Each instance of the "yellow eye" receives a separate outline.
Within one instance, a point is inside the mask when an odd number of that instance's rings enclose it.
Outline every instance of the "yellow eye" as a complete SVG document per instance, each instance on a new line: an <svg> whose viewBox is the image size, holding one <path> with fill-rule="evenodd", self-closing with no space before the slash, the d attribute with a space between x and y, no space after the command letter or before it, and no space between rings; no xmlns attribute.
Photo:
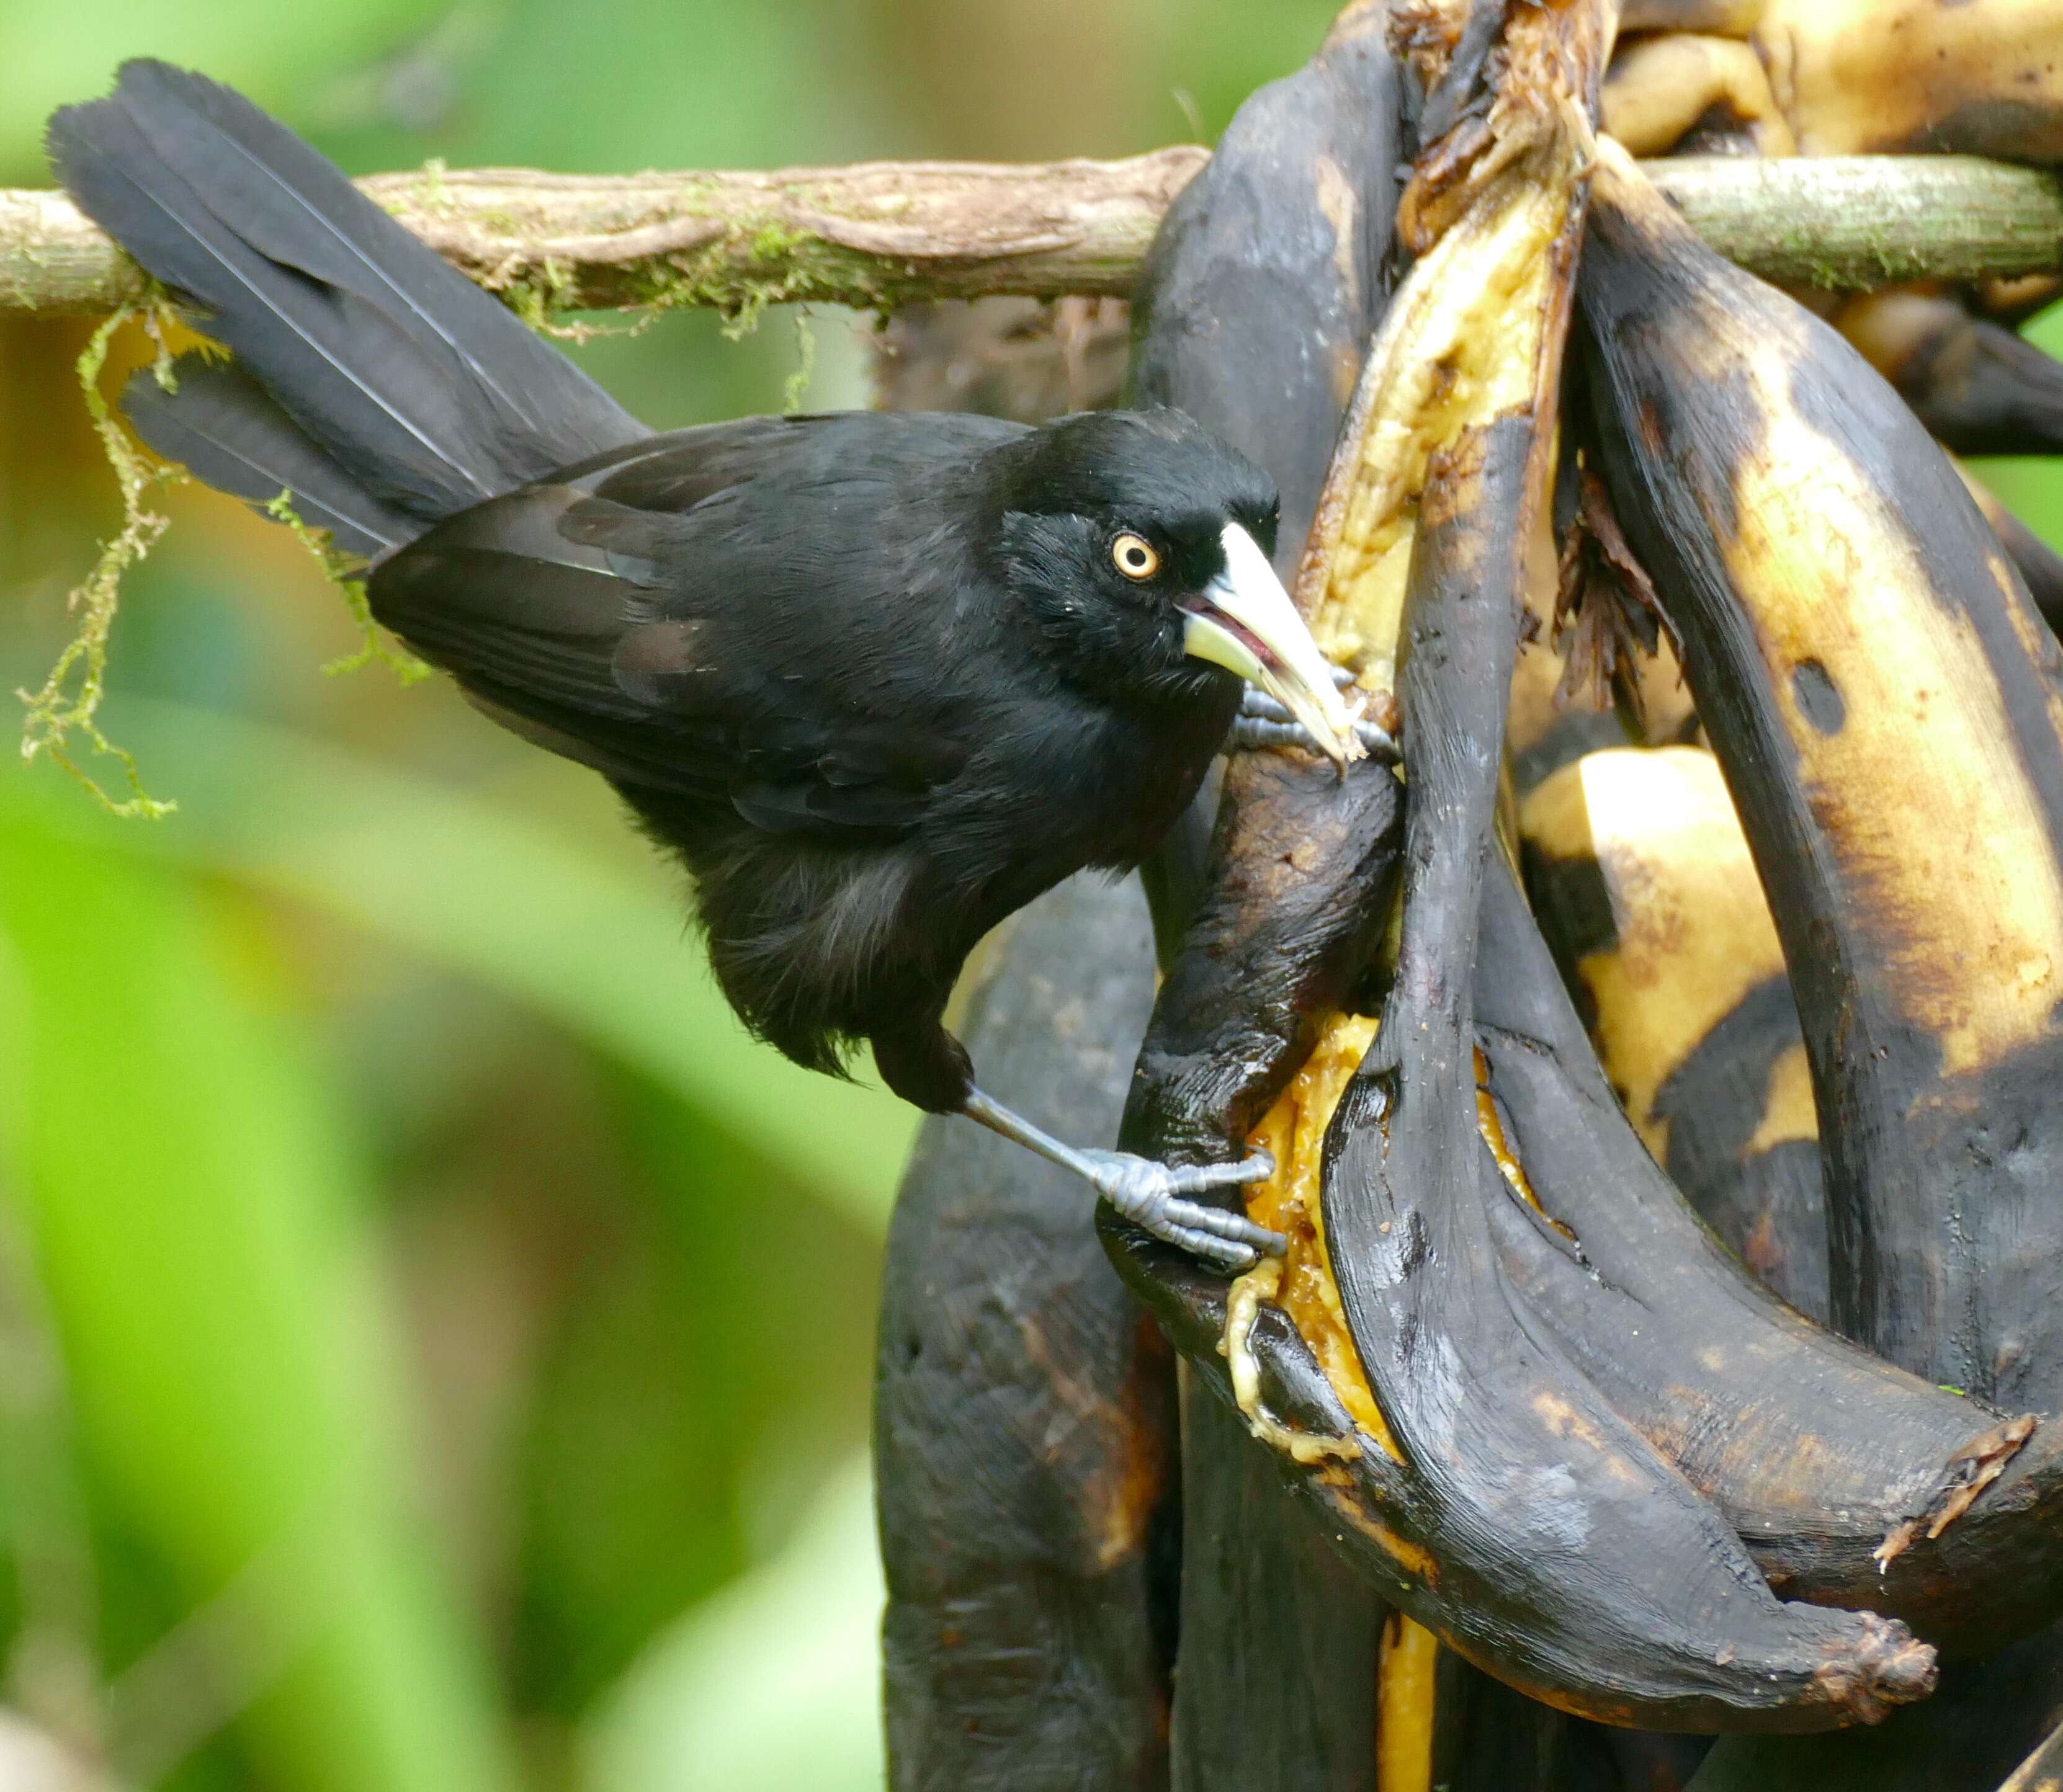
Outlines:
<svg viewBox="0 0 2063 1792"><path fill-rule="evenodd" d="M1129 579L1143 581L1153 577L1160 569L1161 557L1150 544L1138 535L1128 532L1118 535L1112 544L1112 552L1113 561L1119 571Z"/></svg>

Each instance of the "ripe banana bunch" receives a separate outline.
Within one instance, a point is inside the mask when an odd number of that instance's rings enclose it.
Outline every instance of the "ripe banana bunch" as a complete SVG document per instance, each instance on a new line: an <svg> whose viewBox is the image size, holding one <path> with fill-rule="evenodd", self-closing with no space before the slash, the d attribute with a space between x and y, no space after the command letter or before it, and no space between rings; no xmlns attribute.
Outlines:
<svg viewBox="0 0 2063 1792"><path fill-rule="evenodd" d="M1112 1260L1375 1588L1469 1661L1560 1710L1654 1730L1806 1730L1872 1721L1932 1690L1935 1652L1973 1653L2051 1621L2063 1605L2063 1429L2041 1420L2063 1392L2058 1181L2063 962L2063 660L1974 498L1904 401L1835 329L1703 249L1592 122L1617 10L1600 0L1393 9L1420 135L1396 231L1411 259L1366 352L1301 562L1296 589L1317 639L1405 742L1404 789L1371 765L1339 781L1293 757L1237 764L1134 1078L1127 1144L1209 1158L1265 1144L1279 1167L1249 1203L1289 1248L1229 1287L1112 1219ZM1697 707L1650 684L1649 737L1711 742L1597 753L1557 740L1538 667L1514 689L1521 624L1543 631L1584 553L1662 613ZM1628 6L1623 23L1731 42L1792 17L1771 6ZM1787 1306L1701 1220L1685 1191L1793 1302ZM1561 417L1565 334L1579 314L1569 417ZM1745 64L1714 54L1742 119ZM1798 1248L1824 1212L1831 1248Z"/></svg>

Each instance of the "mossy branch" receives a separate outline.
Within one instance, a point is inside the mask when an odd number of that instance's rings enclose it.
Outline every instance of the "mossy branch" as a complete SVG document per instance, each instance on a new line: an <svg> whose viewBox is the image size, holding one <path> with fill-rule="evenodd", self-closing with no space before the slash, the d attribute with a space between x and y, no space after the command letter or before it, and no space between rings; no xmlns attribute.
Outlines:
<svg viewBox="0 0 2063 1792"><path fill-rule="evenodd" d="M736 315L790 299L889 310L906 301L1020 292L1044 296L1128 291L1161 215L1208 156L1201 147L1176 147L1122 161L1015 165L886 163L778 171L580 177L519 170L424 171L369 177L360 186L412 231L480 283L509 295L519 311L706 306ZM61 194L0 190L0 307L92 313L126 303L141 289L139 272Z"/></svg>
<svg viewBox="0 0 2063 1792"><path fill-rule="evenodd" d="M517 170L423 171L368 178L364 189L453 263L529 314L605 307L713 307L735 317L786 299L888 311L905 302L1018 293L1041 298L1127 294L1164 209L1208 158L1203 147L1180 146L1123 161L1014 165L882 163L774 171L569 176ZM1921 276L1958 280L2063 270L2063 181L2050 172L1961 156L1875 156L1763 161L1731 157L1653 161L1646 170L1715 247L1771 279L1856 289ZM0 308L94 313L139 301L145 290L139 271L59 193L0 190Z"/></svg>
<svg viewBox="0 0 2063 1792"><path fill-rule="evenodd" d="M1202 147L1176 147L1120 162L1072 161L1023 167L919 162L750 173L575 177L503 169L456 173L437 166L361 183L411 231L541 328L571 310L713 306L742 326L776 301L822 302L887 311L905 302L1011 294L1043 298L1127 294L1166 207L1208 159ZM1924 276L1953 280L2063 271L2063 179L2047 172L1964 157L1858 157L1763 161L1731 158L1651 161L1646 170L1713 247L1752 270L1786 282L1861 289ZM174 470L151 468L114 420L97 385L110 339L123 319L139 315L155 331L166 296L60 193L0 191L0 309L108 313L78 364L86 403L119 480L123 523L72 599L79 628L41 689L25 693L24 757L48 757L73 771L118 813L155 817L171 807L147 794L129 758L95 723L120 577L166 526L144 500ZM366 611L362 585L284 504L273 510L320 557L351 604L366 645L339 669L385 658L407 679L422 669L381 647ZM77 741L118 762L128 793L119 800L102 790L70 756Z"/></svg>

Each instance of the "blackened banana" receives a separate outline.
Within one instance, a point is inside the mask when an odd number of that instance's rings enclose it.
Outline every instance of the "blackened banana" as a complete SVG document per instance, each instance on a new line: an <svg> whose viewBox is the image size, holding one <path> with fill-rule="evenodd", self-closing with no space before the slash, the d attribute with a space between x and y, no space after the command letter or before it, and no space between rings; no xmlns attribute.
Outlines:
<svg viewBox="0 0 2063 1792"><path fill-rule="evenodd" d="M1027 1785L1084 1784L1135 1792L1166 1787L1169 1668L1161 1526L1176 1481L1174 1376L1165 1343L1141 1316L1094 1247L1088 1195L1078 1180L979 1129L933 1120L923 1131L899 1195L888 1248L876 1369L874 1442L887 1603L883 1621L884 1718L894 1792L1003 1792ZM1077 878L1023 910L980 970L964 1030L1034 1117L1112 1132L1124 1091L1120 1067L1152 998L1148 919L1136 889Z"/></svg>
<svg viewBox="0 0 2063 1792"><path fill-rule="evenodd" d="M1362 353L1386 300L1401 95L1380 7L1344 15L1309 65L1253 94L1161 224L1135 295L1132 387L1138 400L1176 405L1236 444L1273 475L1282 499L1278 565L1301 546ZM1164 1162L1223 1162L1242 1155L1245 1129L1309 1045L1311 1002L1357 968L1381 911L1356 925L1357 892L1341 876L1383 887L1399 830L1396 783L1385 769L1351 776L1345 786L1299 754L1233 753L1221 792L1207 787L1176 838L1145 869L1164 958L1174 954L1195 902L1216 813L1219 856L1212 911L1191 931L1232 961L1180 967L1164 990L1123 1136L1132 1147L1149 1137ZM1373 1701L1382 1602L1368 1585L1341 1574L1309 1509L1286 1496L1268 1457L1246 1440L1241 1416L1194 1379L1182 1391L1181 1577L1170 1769L1172 1792L1236 1786L1259 1792L1320 1782L1333 1792L1377 1792ZM1285 858L1306 866L1329 847L1337 873L1295 888ZM1237 976L1236 963L1263 958L1273 980L1257 987Z"/></svg>
<svg viewBox="0 0 2063 1792"><path fill-rule="evenodd" d="M2063 1390L2026 1366L2063 1361L2063 1115L2053 1096L2063 1077L2063 660L1993 532L1952 468L1898 398L1837 333L1699 245L1621 154L1605 154L1582 282L1587 364L1614 500L1685 639L1691 683L1768 891L1804 1028L1825 1151L1835 1323L1882 1354L2009 1408L2063 1409Z"/></svg>
<svg viewBox="0 0 2063 1792"><path fill-rule="evenodd" d="M1932 1684L1931 1652L1882 1619L1779 1602L1718 1516L1606 1402L1505 1276L1497 1231L1509 1215L1561 1256L1569 1247L1513 1194L1479 1131L1470 979L1480 894L1490 862L1504 693L1514 652L1531 431L1516 418L1470 434L1435 463L1418 520L1401 695L1412 736L1402 934L1394 982L1373 1045L1327 1127L1323 1198L1324 1234L1347 1322L1412 1500L1397 1522L1414 1525L1438 1571L1401 1602L1461 1651L1526 1690L1586 1714L1659 1728L1810 1728L1873 1717ZM1500 1605L1529 1613L1522 1641L1501 1620Z"/></svg>
<svg viewBox="0 0 2063 1792"><path fill-rule="evenodd" d="M2052 631L2063 634L2063 558L2008 509L1997 495L1959 464L1958 472L2027 588L2029 597Z"/></svg>
<svg viewBox="0 0 2063 1792"><path fill-rule="evenodd" d="M1681 1559L1734 1551L1732 1539L1635 1438L1618 1435L1632 1457L1611 1471L1647 1491L1659 1481L1667 1510L1638 1498L1654 1583L1643 1597L1619 1579L1621 1538L1599 1537L1594 1562L1569 1556L1554 1539L1552 1507L1530 1513L1502 1546L1526 1558L1529 1571L1511 1577L1479 1559L1484 1537L1455 1537L1437 1489L1386 1452L1387 1424L1363 1374L1327 1264L1317 1187L1321 1142L1374 1026L1347 1019L1326 1027L1317 1051L1255 1135L1276 1148L1283 1169L1268 1195L1293 1202L1298 1224L1277 1298L1250 1306L1244 1344L1253 1383L1246 1396L1295 1485L1313 1501L1362 1574L1528 1690L1616 1722L1717 1722L1702 1689L1719 1687L1728 1722L1764 1719L1753 1701L1804 1698L1777 1721L1800 1726L1881 1712L1880 1700L1912 1696L1924 1685L1924 1658L1895 1626L1825 1614L1830 1625L1860 1625L1870 1648L1862 1665L1843 1652L1808 1650L1796 1673L1771 1682L1752 1651L1741 1652L1731 1605L1767 1612L1775 1605L1757 1578L1728 1581L1719 1609L1686 1612L1725 1633L1687 1634L1675 1611ZM1219 874L1164 988L1135 1087L1128 1137L1156 1137L1146 1119L1194 1068L1221 1056L1230 1063L1234 1115L1251 1115L1294 1059L1315 1010L1348 1000L1353 964L1386 906L1379 871L1394 864L1398 806L1394 779L1379 765L1356 765L1341 791L1326 770L1280 761L1267 826L1272 853L1221 836ZM1235 1366L1219 1349L1227 1333L1226 1285L1186 1259L1108 1219L1105 1235L1121 1268L1202 1376L1231 1400ZM1592 1597L1644 1631L1612 1649L1588 1625ZM1550 1414L1582 1420L1566 1368L1538 1391ZM1226 1004L1229 986L1277 1022L1254 1027ZM1697 1540L1657 1545L1655 1532L1687 1519ZM1281 953L1284 930L1318 940L1321 950ZM1251 799L1232 814L1261 826L1263 802ZM1549 1478L1568 1444L1558 1436L1549 1451ZM1265 882L1241 870L1256 864L1280 867ZM1277 897L1295 898L1293 920L1274 910ZM1686 1697L1682 1657L1700 1690ZM1480 1466L1492 1477L1511 1466L1495 1457Z"/></svg>
<svg viewBox="0 0 2063 1792"><path fill-rule="evenodd" d="M1668 544L1702 574L1677 599L1701 696L1724 683L1733 713L1704 705L1747 826L1770 879L1819 1083L1834 1215L1833 1310L1896 1362L2055 1413L2063 1384L2063 1332L2056 1324L2055 1068L2040 917L2053 905L2056 775L2055 660L2013 578L1933 451L1852 362L1748 291L1707 291L1711 311L1682 303L1691 271L1676 263L1659 279L1645 268L1623 287L1679 345L1719 315L1743 335L1703 336L1693 368L1618 327L1602 348L1623 393L1622 431L1644 412L1658 432L1671 428L1678 397L1703 380L1708 428L1661 468L1648 508L1672 518ZM2063 1683L2063 1632L2053 1624L1997 1652L2013 1620L1980 1630L1984 1659L1947 1665L1936 1697L1868 1738L1820 1738L1792 1750L1723 1738L1699 1774L1699 1792L1914 1792L1993 1786L2051 1718ZM1986 1510L2004 1477L1946 1534L1973 1519L1994 1525L1999 1545L1952 1589L1962 1610L1981 1609L2001 1578L2046 1581L2053 1620L2053 1515ZM1766 511L1775 540L1755 540L1738 522L1751 493L1801 480L1795 501ZM1804 524L1835 576L1804 578L1787 536ZM1650 220L1637 201L1622 254L1671 264L1631 239ZM1715 390L1733 401L1708 414Z"/></svg>
<svg viewBox="0 0 2063 1792"><path fill-rule="evenodd" d="M1777 1589L1788 1597L1870 1609L1900 1619L1947 1650L1981 1651L2045 1621L2063 1597L2063 1436L2027 1419L2009 1419L1896 1368L1785 1308L1698 1221L1627 1123L1591 1053L1579 1020L1507 868L1499 862L1490 878L1475 976L1479 1038L1506 1143L1534 1199L1580 1242L1581 1262L1510 1203L1492 1215L1505 1272L1588 1380L1723 1512Z"/></svg>
<svg viewBox="0 0 2063 1792"><path fill-rule="evenodd" d="M1383 1616L1377 1588L1341 1573L1322 1533L1338 1529L1332 1511L1288 1499L1269 1455L1250 1444L1224 1378L1227 1284L1119 1222L1106 1220L1106 1241L1128 1280L1201 1373L1184 1396L1182 1648L1177 1677L1173 1785L1191 1790L1231 1783L1290 1792L1320 1771L1325 1786L1375 1792L1377 1641ZM1321 1017L1341 1002L1371 953L1389 903L1401 836L1401 794L1388 767L1360 761L1341 783L1331 769L1297 754L1240 753L1229 769L1203 901L1169 969L1140 1055L1121 1138L1128 1145L1149 1141L1180 1161L1221 1161L1241 1155L1246 1133L1307 1054ZM1277 1336L1310 1405L1275 1391L1270 1396L1317 1432L1345 1440L1352 1427L1302 1344L1283 1328Z"/></svg>
<svg viewBox="0 0 2063 1792"><path fill-rule="evenodd" d="M1960 299L1939 292L1895 287L1857 296L1846 302L1832 319L1836 326L1906 400L1930 432L1952 452L1968 455L2039 455L2063 452L2063 364L2012 331L1973 314Z"/></svg>
<svg viewBox="0 0 2063 1792"><path fill-rule="evenodd" d="M1238 783L1219 817L1200 904L1170 963L1140 1051L1120 1136L1129 1149L1147 1143L1207 1161L1231 1158L1267 1115L1290 1102L1286 1087L1326 1086L1325 1113L1355 1062L1313 1047L1349 996L1373 952L1390 906L1402 839L1403 795L1390 769L1371 760L1355 762L1344 778L1299 755L1243 754L1228 777ZM1382 1551L1373 1583L1385 1588L1425 1557L1381 1523L1345 1465L1360 1451L1354 1419L1307 1338L1280 1305L1253 1311L1247 1340L1262 1402L1279 1420L1277 1443L1328 1470L1332 1492L1311 1488L1345 1543L1349 1523L1360 1542ZM1099 1218L1105 1244L1119 1269L1196 1370L1228 1404L1236 1404L1226 1353L1229 1288L1222 1279L1107 1212ZM1319 1340L1335 1360L1353 1351L1341 1325ZM1289 1141L1277 1123L1279 1183L1294 1175Z"/></svg>
<svg viewBox="0 0 2063 1792"><path fill-rule="evenodd" d="M1699 1213L1775 1292L1802 1312L1824 1321L1827 1303L1825 1220L1816 1123L1804 1048L1773 924L1716 761L1701 748L1600 750L1560 769L1527 794L1519 810L1526 882L1542 929L1612 1087L1645 1145Z"/></svg>

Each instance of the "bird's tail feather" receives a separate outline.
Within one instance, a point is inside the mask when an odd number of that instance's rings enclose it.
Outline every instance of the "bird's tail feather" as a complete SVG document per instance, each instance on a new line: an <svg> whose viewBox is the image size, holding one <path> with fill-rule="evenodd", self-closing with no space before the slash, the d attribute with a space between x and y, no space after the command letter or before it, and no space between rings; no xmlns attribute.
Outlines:
<svg viewBox="0 0 2063 1792"><path fill-rule="evenodd" d="M188 370L175 395L133 386L126 404L146 441L192 464L203 478L252 498L292 489L299 503L351 526L360 551L413 535L441 517L561 466L647 433L583 372L375 205L313 148L230 89L159 62L126 62L111 96L56 112L47 140L54 168L74 199L151 274L203 312L202 328L233 352L237 372Z"/></svg>
<svg viewBox="0 0 2063 1792"><path fill-rule="evenodd" d="M300 520L312 528L328 531L336 547L369 559L413 537L424 526L419 520L389 508L364 489L238 365L191 352L175 360L169 389L147 367L133 376L123 394L123 409L137 432L159 454L182 463L195 477L211 487L264 506L285 492Z"/></svg>

